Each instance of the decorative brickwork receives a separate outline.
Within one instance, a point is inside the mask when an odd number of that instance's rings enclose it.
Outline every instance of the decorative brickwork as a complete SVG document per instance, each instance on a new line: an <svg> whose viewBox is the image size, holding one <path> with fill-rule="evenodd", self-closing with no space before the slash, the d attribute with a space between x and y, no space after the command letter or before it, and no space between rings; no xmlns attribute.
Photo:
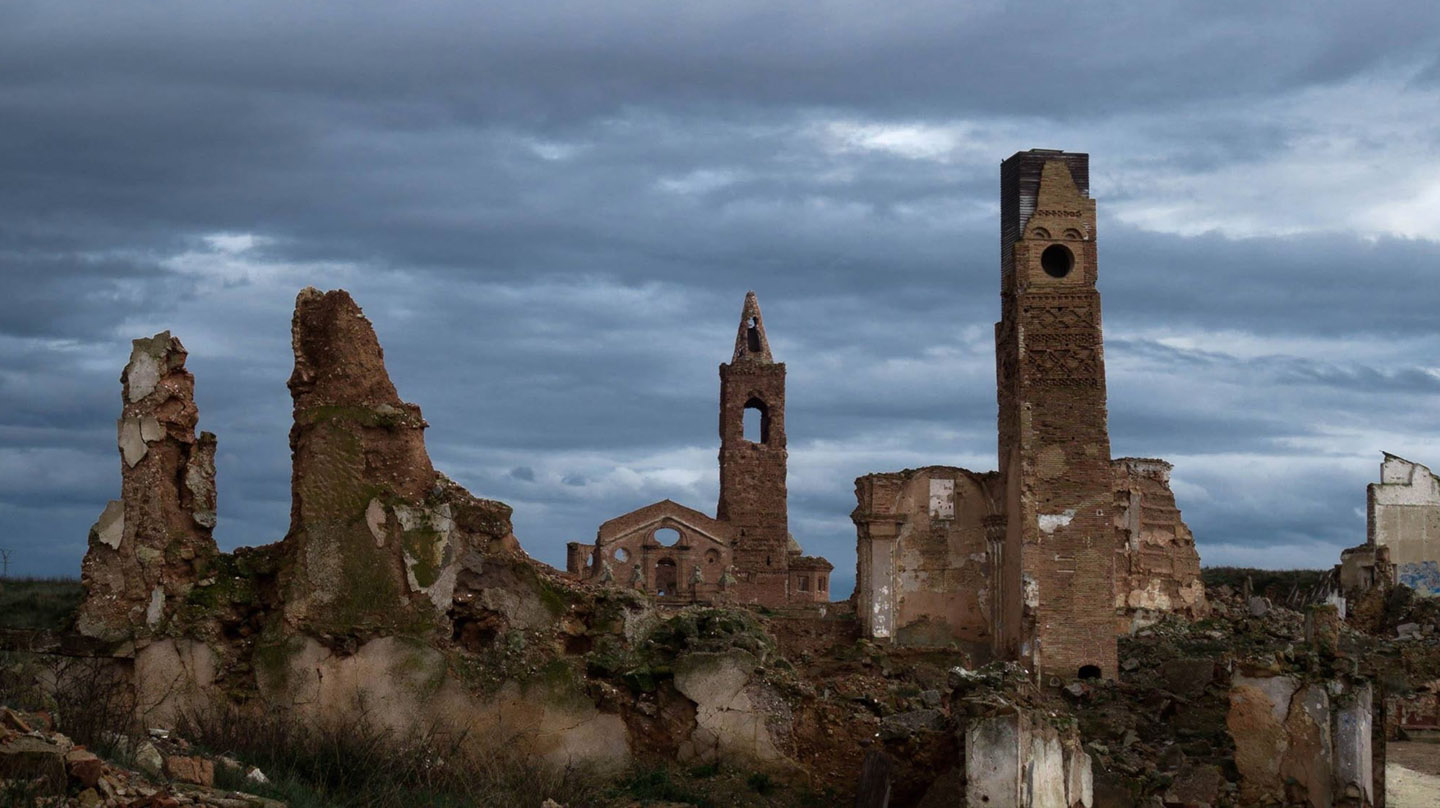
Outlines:
<svg viewBox="0 0 1440 808"><path fill-rule="evenodd" d="M1088 155L1038 150L1016 154L1002 165L1002 319L995 325L1000 472L981 474L942 465L856 479L857 572L855 606L863 636L905 645L962 647L979 663L991 657L1019 660L1041 679L1115 675L1115 636L1151 622L1162 612L1194 618L1208 614L1193 537L1181 518L1169 485L1170 465L1163 460L1109 457L1100 299L1096 288L1095 203L1087 197Z"/></svg>
<svg viewBox="0 0 1440 808"><path fill-rule="evenodd" d="M1002 235L1002 318L996 329L1001 476L1007 484L1007 527L1003 550L1006 597L1003 630L996 637L997 652L1018 658L1039 676L1116 675L1113 484L1108 433L1095 240L1095 202L1088 197L1088 155L1034 150L1014 155L1002 165Z"/></svg>

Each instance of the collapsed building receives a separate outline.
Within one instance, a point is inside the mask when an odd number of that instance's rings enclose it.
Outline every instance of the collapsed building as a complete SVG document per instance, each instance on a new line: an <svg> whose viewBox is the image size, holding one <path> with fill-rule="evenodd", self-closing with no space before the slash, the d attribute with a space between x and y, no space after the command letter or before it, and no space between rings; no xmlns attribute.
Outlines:
<svg viewBox="0 0 1440 808"><path fill-rule="evenodd" d="M1001 320L996 325L999 471L980 474L947 465L865 476L856 481L857 572L856 607L864 635L905 645L959 645L980 659L1016 659L1039 676L1115 676L1114 638L1170 612L1193 618L1207 613L1197 551L1169 487L1170 464L1162 460L1110 457L1098 276L1095 203L1088 195L1088 154L1033 149L1012 156L1001 165Z"/></svg>
<svg viewBox="0 0 1440 808"><path fill-rule="evenodd" d="M824 558L807 556L788 530L787 457L785 421L785 365L773 359L757 297L753 291L745 296L731 362L720 365L719 465L720 489L715 518L666 499L607 521L599 527L594 544L572 542L567 545L567 572L584 580L628 586L656 596L668 604L726 602L772 606L829 602L829 575L834 566Z"/></svg>
<svg viewBox="0 0 1440 808"><path fill-rule="evenodd" d="M83 566L86 595L71 635L48 646L26 637L25 653L90 656L129 688L135 726L174 729L185 715L274 716L302 727L379 725L397 745L417 736L484 755L502 745L548 765L616 772L634 764L740 768L827 787L819 804L839 804L859 771L882 799L857 805L1105 808L1294 805L1323 808L1385 804L1386 688L1440 681L1439 612L1408 611L1385 619L1428 622L1399 650L1349 626L1326 604L1299 614L1220 589L1206 601L1192 539L1175 505L1164 460L1110 457L1087 155L1038 150L1016 154L1002 166L1002 321L996 326L1000 470L983 474L941 465L858 479L859 610L727 608L828 600L828 562L803 556L789 539L785 498L784 366L772 360L755 296L747 295L733 360L721 368L721 496L715 519L666 500L604 523L594 545L570 544L566 575L527 557L512 532L508 505L473 496L430 464L420 408L399 398L371 324L345 291L302 290L292 323L292 511L287 533L274 544L222 553L215 544L215 436L200 432L184 346L168 333L137 341L122 377L121 492L92 529ZM1406 703L1430 717L1440 685ZM8 754L16 734L0 724L0 755ZM1415 467L1404 481L1434 483ZM25 679L67 687L62 676ZM1398 463L1382 483L1401 485Z"/></svg>
<svg viewBox="0 0 1440 808"><path fill-rule="evenodd" d="M1378 556L1382 555L1393 567L1380 573L1393 575L1395 580L1423 596L1440 596L1440 479L1425 466L1385 452L1380 481L1367 487L1367 541L1365 546Z"/></svg>
<svg viewBox="0 0 1440 808"><path fill-rule="evenodd" d="M1327 597L1341 605L1397 584L1406 586L1416 595L1423 597L1440 597L1440 479L1425 466L1384 451L1379 482L1367 485L1367 534L1365 543L1342 550L1338 564L1318 589L1317 597Z"/></svg>

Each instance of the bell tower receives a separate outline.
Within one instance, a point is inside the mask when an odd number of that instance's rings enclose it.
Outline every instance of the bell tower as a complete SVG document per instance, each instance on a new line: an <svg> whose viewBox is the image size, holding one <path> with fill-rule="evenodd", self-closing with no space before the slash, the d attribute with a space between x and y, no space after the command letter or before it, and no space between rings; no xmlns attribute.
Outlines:
<svg viewBox="0 0 1440 808"><path fill-rule="evenodd" d="M738 578L735 591L738 601L781 604L787 601L789 545L786 478L787 458L785 423L785 364L773 361L756 295L752 290L745 297L732 360L720 366L720 491L716 517L734 526L734 565Z"/></svg>
<svg viewBox="0 0 1440 808"><path fill-rule="evenodd" d="M1002 317L996 328L1000 472L1006 484L1004 539L991 545L999 586L996 641L999 656L1020 660L1041 680L1116 676L1113 493L1096 251L1096 207L1088 192L1088 154L1036 149L1015 154L1001 165Z"/></svg>

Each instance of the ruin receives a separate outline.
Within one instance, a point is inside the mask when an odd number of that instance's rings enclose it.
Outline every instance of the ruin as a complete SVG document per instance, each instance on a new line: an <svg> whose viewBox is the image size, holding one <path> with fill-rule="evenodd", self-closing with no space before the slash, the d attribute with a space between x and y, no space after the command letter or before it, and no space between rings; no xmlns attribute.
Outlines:
<svg viewBox="0 0 1440 808"><path fill-rule="evenodd" d="M123 409L117 424L117 445L121 458L121 500L109 501L90 533L81 575L89 593L76 620L78 631L104 640L154 633L198 583L211 577L218 550L211 533L216 523L215 436L209 432L195 433L198 415L194 400L194 376L184 368L188 354L181 342L167 331L148 339L135 339L130 359L121 375Z"/></svg>
<svg viewBox="0 0 1440 808"><path fill-rule="evenodd" d="M1384 547L1395 579L1423 596L1440 596L1440 479L1425 466L1385 452L1380 481L1367 487L1367 547L1378 553Z"/></svg>
<svg viewBox="0 0 1440 808"><path fill-rule="evenodd" d="M213 779L215 766L172 735L204 718L283 721L289 737L377 726L388 744L445 750L445 766L506 750L562 772L683 767L709 787L733 771L746 796L780 782L795 785L798 804L847 804L856 791L867 805L1086 808L1386 805L1386 735L1440 727L1440 602L1396 585L1391 562L1424 565L1437 501L1435 476L1390 454L1371 494L1371 544L1347 555L1340 577L1367 588L1350 615L1325 602L1292 609L1226 585L1203 588L1193 537L1179 514L1165 460L1110 456L1087 155L1038 150L1016 154L1002 165L1002 317L996 327L999 471L977 473L942 464L857 479L857 590L851 602L829 603L829 561L805 556L788 533L784 365L773 360L755 294L747 294L732 360L720 366L720 496L715 518L666 499L603 523L594 544L569 543L566 573L530 559L519 546L506 504L473 496L432 466L420 408L399 398L372 325L346 291L301 290L292 322L292 511L287 533L273 544L225 553L216 548L215 436L200 432L184 346L167 332L136 341L123 375L117 440L122 490L92 529L83 566L85 597L70 632L0 632L9 660L0 674L0 698L29 700L28 713L0 710L0 780L33 768L51 792L81 791L69 805L174 805L167 795L87 792L122 774L31 719L93 704L95 680L117 684L134 760L167 782ZM207 790L192 804L255 804ZM67 673L76 658L94 664L98 680ZM79 743L109 742L97 731Z"/></svg>
<svg viewBox="0 0 1440 808"><path fill-rule="evenodd" d="M1002 164L1001 273L1002 318L995 328L999 411L999 471L983 474L942 466L861 477L856 481L857 571L856 607L866 636L907 645L959 645L978 659L1019 659L1039 677L1115 676L1114 637L1171 612L1198 618L1208 613L1193 537L1181 518L1168 482L1171 466L1161 459L1110 458L1097 272L1095 204L1088 196L1088 155L1044 150L1017 153Z"/></svg>
<svg viewBox="0 0 1440 808"><path fill-rule="evenodd" d="M602 523L594 543L567 543L567 572L585 580L629 586L675 604L727 602L768 606L829 602L829 578L833 565L824 558L807 556L788 530L787 458L785 422L785 365L773 359L756 294L752 291L745 296L731 362L720 365L719 467L720 491L715 518L666 499Z"/></svg>

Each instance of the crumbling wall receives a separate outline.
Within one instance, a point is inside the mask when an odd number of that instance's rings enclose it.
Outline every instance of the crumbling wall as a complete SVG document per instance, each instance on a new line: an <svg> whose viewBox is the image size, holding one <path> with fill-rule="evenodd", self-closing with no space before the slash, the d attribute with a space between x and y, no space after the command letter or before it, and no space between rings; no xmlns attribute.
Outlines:
<svg viewBox="0 0 1440 808"><path fill-rule="evenodd" d="M1371 483L1367 488L1368 544L1389 548L1390 562L1394 564L1396 581L1410 587L1419 595L1440 596L1440 480L1427 467L1385 452L1380 483Z"/></svg>
<svg viewBox="0 0 1440 808"><path fill-rule="evenodd" d="M727 599L734 594L736 580L733 570L732 530L729 525L667 499L605 522L599 527L594 545L571 544L572 551L567 559L567 571L584 580L636 589L678 603L715 602Z"/></svg>
<svg viewBox="0 0 1440 808"><path fill-rule="evenodd" d="M1081 748L1080 738L1073 727L1061 731L1046 714L1017 710L974 720L965 731L966 806L973 808L1088 808L1094 803L1091 757Z"/></svg>
<svg viewBox="0 0 1440 808"><path fill-rule="evenodd" d="M292 519L288 533L279 544L218 554L209 532L215 523L214 438L194 435L193 380L184 369L184 348L167 334L139 341L123 376L125 408L118 429L123 471L122 500L111 504L91 535L80 623L128 675L138 721L151 728L214 709L268 710L313 727L365 720L397 734L440 733L481 750L495 743L512 746L559 766L624 767L638 753L686 751L690 758L787 769L789 703L765 681L774 641L745 619L720 616L705 625L731 626L735 642L719 665L705 664L703 653L640 658L634 646L650 645L651 601L627 589L584 585L524 556L511 533L509 507L477 498L433 469L426 451L419 408L399 400L371 325L346 292L307 289L298 294L294 323ZM661 518L692 515L702 527L683 544L708 586L724 588L728 526L685 509L670 509ZM666 647L696 639L694 620L673 631ZM828 564L781 548L815 571L829 572ZM654 709L657 688L664 690L664 709Z"/></svg>
<svg viewBox="0 0 1440 808"><path fill-rule="evenodd" d="M289 435L292 451L292 508L290 529L282 544L283 564L280 574L286 620L291 626L317 631L422 631L443 619L449 609L465 555L510 535L509 508L501 503L476 499L435 471L426 453L420 408L400 400L384 366L383 354L369 321L346 292L306 289L298 295L291 333L296 362L289 384L294 402L294 424Z"/></svg>
<svg viewBox="0 0 1440 808"><path fill-rule="evenodd" d="M990 589L993 577L988 554L987 521L1000 507L1000 481L997 473L979 474L953 467L934 466L893 473L867 475L856 480L857 507L851 516L857 528L857 610L865 636L891 640L897 644L946 646L955 641L986 657L991 640Z"/></svg>
<svg viewBox="0 0 1440 808"><path fill-rule="evenodd" d="M164 630L177 608L196 584L211 575L218 550L210 533L216 522L215 435L195 432L198 415L194 400L194 378L185 368L187 353L181 342L167 331L146 339L134 340L131 355L121 376L123 409L117 424L117 443L121 459L121 500L109 502L91 532L81 574L88 593L76 619L79 632L108 641L150 635Z"/></svg>
<svg viewBox="0 0 1440 808"><path fill-rule="evenodd" d="M1317 681L1267 670L1253 670L1233 676L1230 694L1230 708L1226 723L1235 744L1235 763L1240 775L1240 800L1244 805L1299 804L1320 808L1338 805L1370 806L1375 804L1372 689L1370 683L1339 678L1328 681Z"/></svg>
<svg viewBox="0 0 1440 808"><path fill-rule="evenodd" d="M1117 458L1112 465L1115 477L1115 512L1117 540L1115 608L1124 616L1121 629L1129 631L1153 622L1162 614L1175 613L1190 619L1198 619L1210 614L1200 574L1200 561L1192 533L1183 521L1169 484L1172 465L1164 460L1149 458Z"/></svg>
<svg viewBox="0 0 1440 808"><path fill-rule="evenodd" d="M817 603L824 604L830 602L829 585L833 564L823 557L803 555L803 551L792 549L787 560L790 575L789 590L789 604Z"/></svg>

